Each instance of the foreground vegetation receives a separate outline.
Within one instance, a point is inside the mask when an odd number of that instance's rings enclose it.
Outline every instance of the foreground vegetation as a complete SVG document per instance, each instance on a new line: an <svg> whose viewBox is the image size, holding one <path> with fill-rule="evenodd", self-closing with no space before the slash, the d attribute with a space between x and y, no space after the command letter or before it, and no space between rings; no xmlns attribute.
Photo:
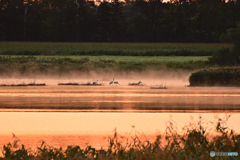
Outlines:
<svg viewBox="0 0 240 160"><path fill-rule="evenodd" d="M189 79L190 85L191 86L240 86L240 67L233 67L231 68L225 68L207 69L203 70L193 73L192 74Z"/></svg>
<svg viewBox="0 0 240 160"><path fill-rule="evenodd" d="M170 121L167 125L163 141L160 135L156 137L154 143L140 137L142 135L135 131L135 135L131 137L123 137L116 132L116 129L113 137L109 138L109 144L107 148L98 149L88 146L85 148L81 148L81 146L68 146L66 150L45 145L44 143L39 147L34 150L26 148L23 144L19 149L17 146L18 140L3 146L2 152L4 156L0 159L15 159L36 160L47 159L62 160L66 159L97 160L146 160L155 160L159 159L168 160L183 160L187 159L191 160L220 159L239 159L239 155L231 157L210 157L210 151L219 152L235 152L240 153L240 136L235 133L234 131L227 127L227 121L230 116L226 115L226 119L219 119L215 126L212 127L200 117L198 124L191 123L183 128L182 133L180 133L174 123ZM209 138L210 134L214 137Z"/></svg>

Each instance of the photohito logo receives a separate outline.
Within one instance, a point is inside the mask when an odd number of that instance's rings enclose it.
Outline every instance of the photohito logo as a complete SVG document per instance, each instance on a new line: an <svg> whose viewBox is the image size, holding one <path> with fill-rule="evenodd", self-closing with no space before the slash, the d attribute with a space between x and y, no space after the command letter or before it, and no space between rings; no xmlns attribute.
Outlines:
<svg viewBox="0 0 240 160"><path fill-rule="evenodd" d="M210 154L211 157L214 157L215 156L215 152L213 151L211 151Z"/></svg>
<svg viewBox="0 0 240 160"><path fill-rule="evenodd" d="M228 156L238 156L238 152L228 152Z"/></svg>
<svg viewBox="0 0 240 160"><path fill-rule="evenodd" d="M217 152L211 151L210 154L211 157L218 156L238 156L238 152Z"/></svg>

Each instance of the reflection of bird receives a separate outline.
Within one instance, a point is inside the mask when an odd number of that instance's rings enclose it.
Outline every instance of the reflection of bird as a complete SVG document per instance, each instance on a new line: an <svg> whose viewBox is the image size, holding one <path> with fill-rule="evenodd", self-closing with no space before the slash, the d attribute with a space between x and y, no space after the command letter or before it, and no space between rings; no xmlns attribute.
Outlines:
<svg viewBox="0 0 240 160"><path fill-rule="evenodd" d="M139 81L138 84L141 84L143 82Z"/></svg>
<svg viewBox="0 0 240 160"><path fill-rule="evenodd" d="M93 84L97 84L98 80L94 82L93 83Z"/></svg>

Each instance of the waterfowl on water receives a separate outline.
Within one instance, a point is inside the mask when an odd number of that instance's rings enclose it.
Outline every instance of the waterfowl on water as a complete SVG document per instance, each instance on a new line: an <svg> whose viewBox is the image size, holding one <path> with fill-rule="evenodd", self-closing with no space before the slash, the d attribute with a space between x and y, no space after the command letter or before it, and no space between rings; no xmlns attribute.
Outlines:
<svg viewBox="0 0 240 160"><path fill-rule="evenodd" d="M119 84L118 81L114 81L114 77L112 81L111 80L109 84Z"/></svg>
<svg viewBox="0 0 240 160"><path fill-rule="evenodd" d="M113 84L114 80L114 77L113 80L108 84Z"/></svg>
<svg viewBox="0 0 240 160"><path fill-rule="evenodd" d="M94 82L93 83L93 84L97 84L98 80Z"/></svg>

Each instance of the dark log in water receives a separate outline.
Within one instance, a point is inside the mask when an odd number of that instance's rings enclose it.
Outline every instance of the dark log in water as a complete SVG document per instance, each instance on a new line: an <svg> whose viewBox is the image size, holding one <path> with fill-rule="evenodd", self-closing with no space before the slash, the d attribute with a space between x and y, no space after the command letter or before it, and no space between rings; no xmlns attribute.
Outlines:
<svg viewBox="0 0 240 160"><path fill-rule="evenodd" d="M11 86L9 87L14 86L29 86L26 84L13 84L9 85L5 84L1 84L0 86Z"/></svg>
<svg viewBox="0 0 240 160"><path fill-rule="evenodd" d="M12 87L17 86L46 86L46 84L44 83L36 84L38 83L31 83L27 84L13 84L9 85L5 84L1 84L0 86L7 86L11 87L12 85Z"/></svg>
<svg viewBox="0 0 240 160"><path fill-rule="evenodd" d="M75 85L88 86L101 86L104 84L94 84L88 83L84 84L74 83L58 83L58 85Z"/></svg>
<svg viewBox="0 0 240 160"><path fill-rule="evenodd" d="M26 85L29 86L46 86L46 84L44 83L38 83L40 84L36 83L30 83Z"/></svg>
<svg viewBox="0 0 240 160"><path fill-rule="evenodd" d="M142 83L138 84L140 83L130 83L127 85L132 86L143 86L143 84Z"/></svg>
<svg viewBox="0 0 240 160"><path fill-rule="evenodd" d="M79 85L79 83L58 83L58 85Z"/></svg>
<svg viewBox="0 0 240 160"><path fill-rule="evenodd" d="M104 84L93 84L87 83L89 84L79 84L82 86L102 86Z"/></svg>
<svg viewBox="0 0 240 160"><path fill-rule="evenodd" d="M157 87L150 87L150 89L166 89L168 88L164 86L161 86Z"/></svg>

